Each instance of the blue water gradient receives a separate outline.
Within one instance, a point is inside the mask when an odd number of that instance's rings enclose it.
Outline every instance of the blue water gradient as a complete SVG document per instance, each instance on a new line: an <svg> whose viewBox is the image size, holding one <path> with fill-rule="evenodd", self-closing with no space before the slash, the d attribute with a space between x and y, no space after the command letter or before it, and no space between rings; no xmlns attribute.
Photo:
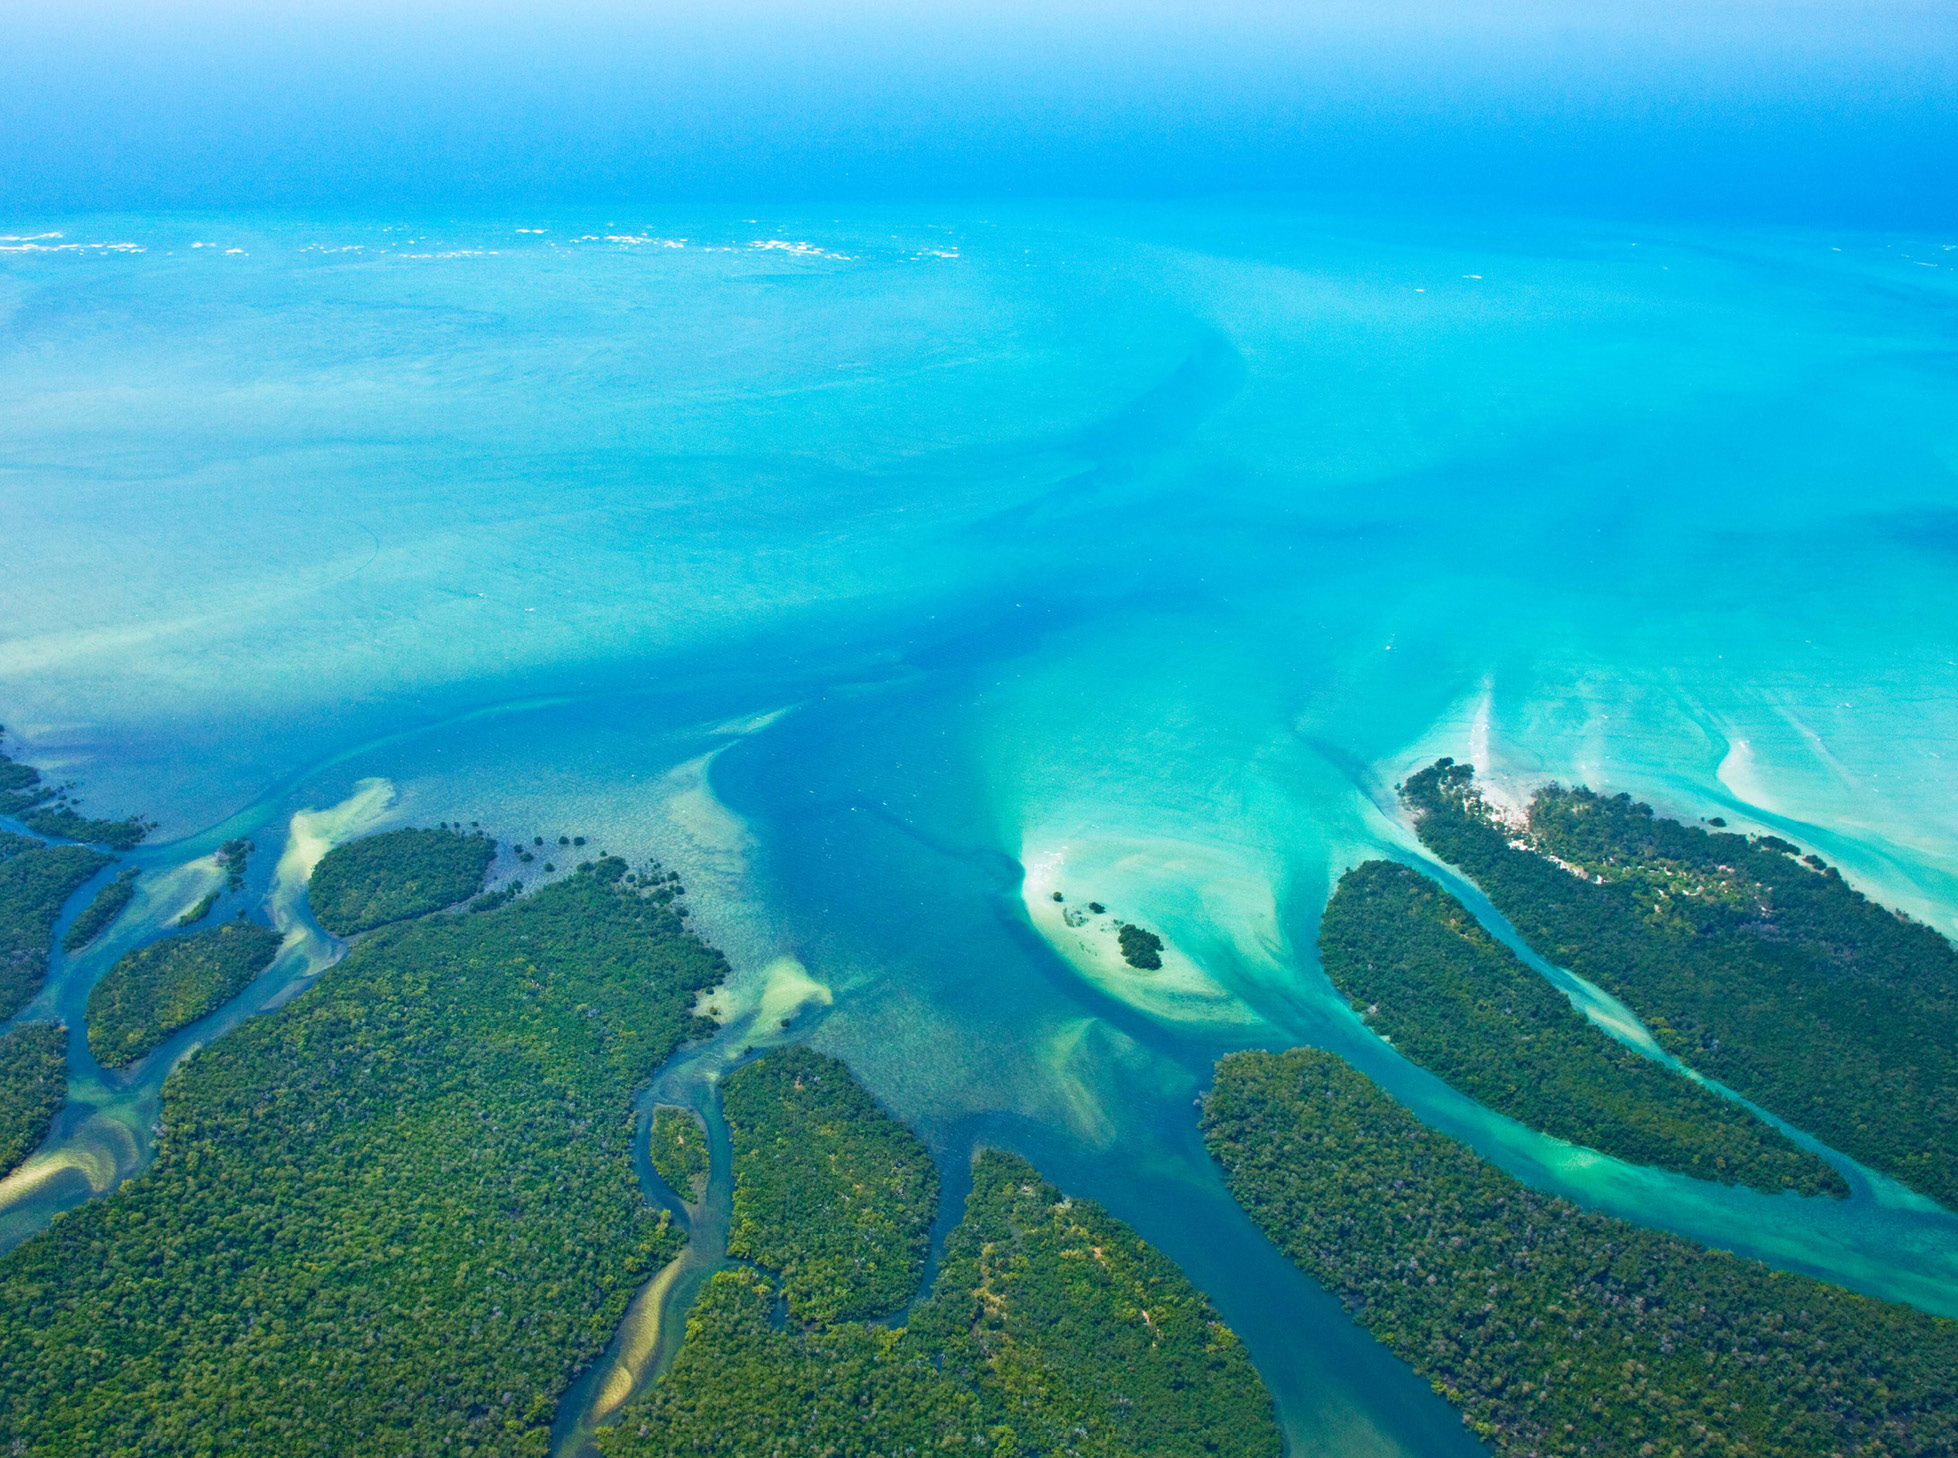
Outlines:
<svg viewBox="0 0 1958 1458"><path fill-rule="evenodd" d="M1341 1008L1314 963L1314 925L1333 878L1369 854L1420 860L1391 787L1434 754L1473 758L1507 794L1559 776L1799 840L1879 898L1958 934L1957 236L1197 204L834 207L813 215L702 208L508 217L125 215L15 223L0 245L1 718L92 806L161 818L142 884L191 893L195 861L232 833L262 846L247 893L297 919L284 971L223 1017L275 1000L332 960L272 864L373 824L477 821L502 839L563 835L678 867L738 973L726 1009L842 1054L955 1172L975 1143L1004 1143L1135 1224L1211 1291L1275 1389L1295 1451L1428 1454L1470 1446L1449 1410L1281 1259L1230 1205L1200 1146L1193 1104L1223 1050L1311 1042L1340 1049L1426 1118L1532 1182L1596 1207L1935 1310L1958 1312L1958 1218L1850 1165L1850 1201L1767 1197L1618 1165L1499 1120L1404 1063ZM71 1108L31 1190L0 1188L0 1238L140 1167L162 1066L223 1022L189 1032L123 1088L81 1061ZM1167 935L1169 965L1139 978L1060 912L1092 898ZM41 1010L75 1016L111 952L162 928L160 895L52 980ZM129 1147L72 1143L97 1107Z"/></svg>
<svg viewBox="0 0 1958 1458"><path fill-rule="evenodd" d="M1592 208L1643 215L1782 219L1892 227L1948 226L1958 215L1950 178L1958 164L1958 12L1938 0L1804 0L1800 5L1623 0L1608 6L1441 0L951 0L927 6L880 0L598 0L376 3L372 0L17 0L0 53L0 207L76 210L133 207L598 205L662 201L1195 195L1274 189Z"/></svg>

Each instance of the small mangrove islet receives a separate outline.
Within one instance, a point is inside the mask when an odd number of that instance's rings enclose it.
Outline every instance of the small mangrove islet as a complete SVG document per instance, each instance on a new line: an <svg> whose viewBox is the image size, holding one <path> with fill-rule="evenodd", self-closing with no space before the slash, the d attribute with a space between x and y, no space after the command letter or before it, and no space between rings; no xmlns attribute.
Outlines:
<svg viewBox="0 0 1958 1458"><path fill-rule="evenodd" d="M1958 1201L1958 951L1937 931L1867 899L1826 863L1778 836L1751 837L1667 820L1631 798L1549 785L1536 792L1520 825L1499 819L1476 786L1472 767L1445 759L1410 777L1401 789L1423 844L1471 877L1534 950L1612 993L1638 1013L1667 1052L1834 1148L1955 1208Z"/></svg>
<svg viewBox="0 0 1958 1458"><path fill-rule="evenodd" d="M1478 925L1465 907L1433 881L1404 865L1372 860L1344 873L1323 915L1319 940L1325 974L1373 1029L1390 1039L1396 1050L1480 1103L1554 1136L1624 1159L1711 1180L1816 1194L1848 1195L1839 1173L1743 1108L1611 1038Z"/></svg>
<svg viewBox="0 0 1958 1458"><path fill-rule="evenodd" d="M669 1105L660 1105L655 1109L650 1130L650 1160L655 1170L670 1189L689 1205L698 1203L705 1191L709 1173L709 1161L705 1129L697 1115L689 1110Z"/></svg>
<svg viewBox="0 0 1958 1458"><path fill-rule="evenodd" d="M1161 955L1165 945L1162 938L1154 933L1132 924L1122 924L1118 930L1118 942L1123 959L1132 967L1142 970L1160 970L1163 964Z"/></svg>
<svg viewBox="0 0 1958 1458"><path fill-rule="evenodd" d="M1958 1447L1958 1324L1581 1209L1530 1189L1454 1140L1430 1130L1333 1053L1301 1050L1234 1053L1221 1062L1203 1110L1204 1136L1234 1198L1285 1254L1334 1293L1362 1325L1427 1379L1502 1456L1626 1458L1700 1454L1715 1458L1948 1454Z"/></svg>
<svg viewBox="0 0 1958 1458"><path fill-rule="evenodd" d="M87 1033L90 1052L104 1068L119 1069L135 1064L176 1031L198 1020L242 991L270 965L280 947L281 935L270 928L241 918L203 931L167 938L123 955L92 989L87 1002Z"/></svg>
<svg viewBox="0 0 1958 1458"><path fill-rule="evenodd" d="M397 921L413 918L465 901L478 890L496 851L496 842L481 834L441 829L403 829L366 837L329 850L316 865L308 885L308 900L320 925L337 936L348 937Z"/></svg>
<svg viewBox="0 0 1958 1458"><path fill-rule="evenodd" d="M249 857L256 849L254 842L241 837L226 841L215 855L216 862L226 875L226 891L235 892L243 887L245 872Z"/></svg>
<svg viewBox="0 0 1958 1458"><path fill-rule="evenodd" d="M1132 924L1116 920L1113 924L1119 953L1129 966L1138 970L1151 971L1162 970L1162 955L1166 944L1158 934ZM1100 901L1088 901L1085 911L1069 906L1062 911L1062 921L1068 928L1077 929L1087 925L1092 916L1104 915L1108 908ZM1052 902L1066 904L1063 891L1055 890L1050 893Z"/></svg>
<svg viewBox="0 0 1958 1458"><path fill-rule="evenodd" d="M1109 1458L1275 1458L1281 1449L1270 1400L1239 1342L1175 1265L1092 1202L1069 1200L1018 1156L983 1150L974 1161L972 1190L930 1290L898 1328L798 1312L791 1283L766 1261L714 1275L695 1304L673 1369L596 1440L606 1458L746 1457L777 1452L884 1454L972 1451L1012 1458L1071 1453ZM730 1123L736 1139L736 1206L747 1211L750 1248L794 1260L860 1246L908 1253L932 1216L912 1134L871 1100L836 1061L797 1048L770 1054L729 1080ZM903 1261L913 1285L899 1292L888 1262L828 1263L825 1310L900 1312L922 1276L922 1261ZM796 1154L742 1162L742 1146ZM799 1195L784 1179L813 1173L815 1186ZM866 1221L865 1205L885 1206L882 1218Z"/></svg>

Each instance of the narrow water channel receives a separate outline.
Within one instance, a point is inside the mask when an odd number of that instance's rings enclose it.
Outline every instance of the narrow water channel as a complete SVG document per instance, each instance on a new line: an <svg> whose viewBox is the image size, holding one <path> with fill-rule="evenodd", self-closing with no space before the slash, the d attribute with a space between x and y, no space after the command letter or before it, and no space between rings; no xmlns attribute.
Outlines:
<svg viewBox="0 0 1958 1458"><path fill-rule="evenodd" d="M725 1263L732 1208L733 1177L731 1140L718 1093L722 1079L758 1051L753 1031L760 1015L752 1011L703 1043L682 1050L655 1077L638 1099L633 1154L636 1178L647 1201L670 1212L688 1233L687 1247L638 1291L605 1353L568 1388L552 1431L551 1451L555 1458L584 1458L597 1453L592 1438L668 1370L684 1339L687 1314L703 1285ZM661 1106L686 1108L700 1118L707 1132L709 1167L707 1182L699 1202L690 1204L661 1178L651 1163L650 1144L654 1114Z"/></svg>

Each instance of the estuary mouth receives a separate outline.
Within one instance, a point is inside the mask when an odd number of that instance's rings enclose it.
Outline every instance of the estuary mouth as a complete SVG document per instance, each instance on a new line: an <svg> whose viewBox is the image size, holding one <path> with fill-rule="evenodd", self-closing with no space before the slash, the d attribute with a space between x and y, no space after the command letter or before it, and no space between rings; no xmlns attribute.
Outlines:
<svg viewBox="0 0 1958 1458"><path fill-rule="evenodd" d="M895 1451L1153 1452L1137 1433L1186 1422L1216 1454L1452 1458L1551 1450L1537 1407L1620 1458L1631 1378L1539 1398L1544 1372L1644 1362L1654 1424L1774 1412L1848 1442L1805 1394L1851 1390L1885 1433L1917 1432L1847 1360L1883 1314L1901 1373L1945 1373L1934 1316L1958 1316L1958 1220L1937 1150L1949 941L1958 928L1958 706L1953 705L1945 286L1899 241L1725 223L1663 227L1514 215L1482 221L1199 200L1100 208L1043 202L509 219L131 218L134 252L0 252L20 368L0 375L9 624L0 652L0 1150L0 1447L85 1452L292 1411L292 1452L381 1433L419 1450L637 1458L672 1434L764 1452L853 1422ZM1701 1319L1727 1288L1789 1383ZM1690 1356L1737 1383L1726 1405L1672 1404ZM1463 1336L1510 1332L1532 1369Z"/></svg>

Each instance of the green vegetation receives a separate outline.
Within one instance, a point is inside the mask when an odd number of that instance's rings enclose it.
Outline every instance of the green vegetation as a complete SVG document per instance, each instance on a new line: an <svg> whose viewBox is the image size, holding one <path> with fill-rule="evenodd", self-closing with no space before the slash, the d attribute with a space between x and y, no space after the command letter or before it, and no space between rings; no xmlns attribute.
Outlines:
<svg viewBox="0 0 1958 1458"><path fill-rule="evenodd" d="M117 850L127 850L139 844L153 826L135 817L114 820L86 817L64 803L28 811L17 818L37 833L68 840L108 846Z"/></svg>
<svg viewBox="0 0 1958 1458"><path fill-rule="evenodd" d="M403 829L357 840L329 851L313 871L307 893L319 925L337 936L350 936L385 924L417 917L461 902L477 891L495 854L495 842L485 836L441 829Z"/></svg>
<svg viewBox="0 0 1958 1458"><path fill-rule="evenodd" d="M29 1002L39 990L45 975L54 926L67 899L113 860L108 855L80 846L46 846L23 837L8 836L0 851L0 941L0 1019L11 1017Z"/></svg>
<svg viewBox="0 0 1958 1458"><path fill-rule="evenodd" d="M1365 1327L1430 1381L1501 1454L1612 1458L1950 1454L1958 1445L1958 1325L1611 1219L1532 1191L1452 1140L1428 1130L1334 1055L1314 1050L1233 1054L1222 1062L1203 1114L1206 1140L1239 1204L1300 1267L1332 1290Z"/></svg>
<svg viewBox="0 0 1958 1458"><path fill-rule="evenodd" d="M245 871L249 856L256 850L256 844L245 838L235 838L224 843L214 857L226 875L226 890L234 892L243 887Z"/></svg>
<svg viewBox="0 0 1958 1458"><path fill-rule="evenodd" d="M249 1021L182 1067L165 1086L159 1156L147 1172L107 1197L74 1210L0 1260L0 1450L18 1455L339 1454L544 1455L558 1396L609 1340L634 1290L681 1247L680 1234L644 1201L632 1176L629 1115L633 1090L687 1037L707 1029L690 1008L726 971L722 958L685 932L667 893L624 885L624 863L612 861L486 915L440 917L379 933L282 1011Z"/></svg>
<svg viewBox="0 0 1958 1458"><path fill-rule="evenodd" d="M87 1003L87 1035L91 1053L104 1068L120 1069L138 1062L173 1033L200 1018L241 992L273 961L282 940L278 932L242 919L203 931L163 940L124 955L92 989Z"/></svg>
<svg viewBox="0 0 1958 1458"><path fill-rule="evenodd" d="M776 1326L777 1287L766 1275L743 1268L720 1271L708 1281L688 1315L685 1338L672 1367L646 1397L623 1411L616 1427L600 1430L595 1443L604 1458L754 1458L774 1454L851 1455L925 1454L964 1447L988 1453L987 1414L973 1385L939 1373L927 1348L904 1333L857 1323L803 1330Z"/></svg>
<svg viewBox="0 0 1958 1458"><path fill-rule="evenodd" d="M1405 866L1374 860L1345 873L1323 915L1319 942L1326 974L1372 1028L1386 1036L1402 1054L1486 1106L1560 1138L1635 1162L1715 1181L1846 1196L1848 1186L1834 1170L1743 1109L1612 1039L1577 1012L1565 997L1486 933L1461 903L1427 878Z"/></svg>
<svg viewBox="0 0 1958 1458"><path fill-rule="evenodd" d="M1275 1458L1281 1449L1269 1399L1237 1339L1170 1261L1093 1203L1068 1200L1017 1156L984 1151L975 1162L973 1190L931 1293L901 1330L856 1323L779 1324L774 1318L778 1287L767 1274L745 1269L717 1273L696 1303L672 1371L597 1442L606 1458L745 1458L774 1453L892 1455L962 1449L1009 1458L1068 1454L1088 1458ZM837 1135L815 1132L836 1116L828 1102L811 1111L806 1132L828 1145ZM889 1122L869 1104L870 1123Z"/></svg>
<svg viewBox="0 0 1958 1458"><path fill-rule="evenodd" d="M179 928L192 926L201 921L208 915L218 898L219 893L214 891L201 898L196 904L177 919L174 925Z"/></svg>
<svg viewBox="0 0 1958 1458"><path fill-rule="evenodd" d="M944 1368L974 1385L993 1423L987 1433L995 1452L1030 1454L1275 1455L1281 1450L1270 1399L1237 1338L1175 1264L1092 1201L1071 1201L1021 1158L988 1150L978 1157L963 1220L950 1237L931 1299L911 1322L910 1333L941 1351Z"/></svg>
<svg viewBox="0 0 1958 1458"><path fill-rule="evenodd" d="M1402 790L1424 844L1474 878L1497 908L1540 954L1605 988L1637 1011L1667 1051L1837 1149L1958 1209L1958 952L1933 930L1869 901L1817 856L1796 859L1786 840L1709 831L1656 817L1649 806L1552 785L1535 795L1525 827L1502 826L1476 790L1471 767L1445 760L1410 778Z"/></svg>
<svg viewBox="0 0 1958 1458"><path fill-rule="evenodd" d="M0 1177L10 1172L40 1145L66 1098L65 1048L66 1029L48 1024L27 1022L0 1035Z"/></svg>
<svg viewBox="0 0 1958 1458"><path fill-rule="evenodd" d="M141 842L153 826L133 816L125 820L94 819L81 815L69 801L68 788L45 785L38 771L0 752L0 815L10 815L40 834L126 850Z"/></svg>
<svg viewBox="0 0 1958 1458"><path fill-rule="evenodd" d="M521 894L524 884L520 878L509 882L494 891L486 892L473 898L467 905L465 909L471 912L478 912L496 909Z"/></svg>
<svg viewBox="0 0 1958 1458"><path fill-rule="evenodd" d="M101 888L88 906L77 917L63 937L62 944L64 951L72 953L86 946L119 915L133 897L135 881L140 873L136 868L126 868L112 881Z"/></svg>
<svg viewBox="0 0 1958 1458"><path fill-rule="evenodd" d="M650 1159L654 1168L670 1189L690 1204L698 1203L704 1193L709 1173L709 1161L706 1132L697 1115L684 1108L662 1105L655 1109L650 1134Z"/></svg>
<svg viewBox="0 0 1958 1458"><path fill-rule="evenodd" d="M1158 935L1131 924L1122 924L1118 932L1118 942L1123 957L1131 966L1144 970L1159 970L1162 966L1161 953L1165 945Z"/></svg>
<svg viewBox="0 0 1958 1458"><path fill-rule="evenodd" d="M53 797L55 792L52 787L42 787L40 772L0 752L0 813L15 815Z"/></svg>
<svg viewBox="0 0 1958 1458"><path fill-rule="evenodd" d="M724 1105L733 1141L735 1188L728 1251L780 1273L790 1312L800 1321L824 1322L884 1316L904 1306L919 1287L938 1195L937 1171L922 1143L900 1123L881 1111L840 1062L803 1047L782 1049L736 1072L724 1085Z"/></svg>

